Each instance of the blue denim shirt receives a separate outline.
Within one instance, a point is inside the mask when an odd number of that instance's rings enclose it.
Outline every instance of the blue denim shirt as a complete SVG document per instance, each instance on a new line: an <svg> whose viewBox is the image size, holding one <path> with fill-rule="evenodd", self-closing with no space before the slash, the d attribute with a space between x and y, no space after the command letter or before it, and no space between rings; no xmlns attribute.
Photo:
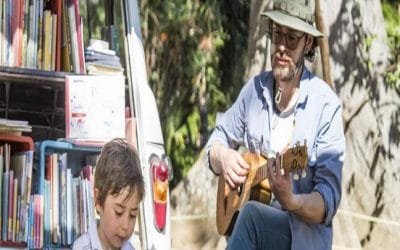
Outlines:
<svg viewBox="0 0 400 250"><path fill-rule="evenodd" d="M332 220L338 208L341 197L341 190L342 170L345 148L345 141L342 120L342 112L340 100L328 85L305 68L301 76L299 100L295 110L295 126L291 143L292 147L297 142L303 144L306 139L308 154L307 177L293 182L293 192L297 194L315 192L319 192L323 198L325 206L325 218L322 224L311 224L303 222L295 214L289 213L292 236L292 249L299 249L316 250L331 249L332 243ZM244 146L253 152L265 153L270 152L269 145L270 132L272 124L274 83L272 72L265 72L253 78L244 86L235 102L222 116L217 123L216 127L209 140L207 146L208 150L213 142L218 141L232 148Z"/></svg>

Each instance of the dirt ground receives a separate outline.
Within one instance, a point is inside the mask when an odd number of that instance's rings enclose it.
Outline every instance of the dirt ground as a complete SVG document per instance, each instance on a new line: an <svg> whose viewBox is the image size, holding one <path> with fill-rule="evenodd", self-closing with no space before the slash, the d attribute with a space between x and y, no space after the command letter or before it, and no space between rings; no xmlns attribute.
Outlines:
<svg viewBox="0 0 400 250"><path fill-rule="evenodd" d="M171 222L172 249L178 250L182 249L201 250L221 250L226 248L226 241L224 237L219 236L216 229L215 222L215 218L173 218Z"/></svg>

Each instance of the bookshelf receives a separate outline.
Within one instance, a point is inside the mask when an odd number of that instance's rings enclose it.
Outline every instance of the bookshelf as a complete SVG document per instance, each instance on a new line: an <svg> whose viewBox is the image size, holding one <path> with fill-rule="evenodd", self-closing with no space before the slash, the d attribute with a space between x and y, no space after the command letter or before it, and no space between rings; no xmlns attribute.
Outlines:
<svg viewBox="0 0 400 250"><path fill-rule="evenodd" d="M28 120L32 128L32 132L30 136L37 140L54 139L66 136L65 135L65 77L68 73L62 72L37 70L2 66L0 69L0 117L8 119L23 120Z"/></svg>
<svg viewBox="0 0 400 250"><path fill-rule="evenodd" d="M109 0L101 1L66 0L34 0L18 1L2 0L0 5L0 118L28 121L32 128L32 133L21 133L31 138L35 143L33 171L32 200L30 219L34 219L33 206L40 211L48 212L48 208L43 206L47 203L41 197L46 191L45 158L53 154L68 154L67 162L80 161L100 148L73 145L57 139L66 137L66 79L68 75L80 76L86 74L117 74L124 77L125 106L129 106L132 116L126 123L127 130L126 136L137 149L144 167L148 168L147 159L154 154L161 156L165 154L160 122L154 96L148 85L145 67L144 52L141 41L139 14L137 1L126 0L120 1ZM157 248L170 248L169 203L166 212L167 223L163 232L158 232L154 225L153 201L151 195L146 195L139 217L140 231L134 234L137 242L139 233L144 249L151 244ZM0 249L19 248L69 248L69 244L50 242L41 223L35 230L43 233L42 241L30 236L21 244L11 244L7 242L0 242ZM92 38L104 40L109 43L109 47L115 54L102 50L108 57L94 58L88 59L82 49L90 47ZM151 182L148 169L144 169L146 189L151 190ZM104 10L105 22L99 20L99 9ZM5 22L9 22L10 29L17 32L3 30ZM45 34L52 34L52 42L46 41ZM9 37L8 46L1 37ZM44 57L51 55L51 65L49 70L49 60ZM49 13L45 10L51 10L51 29ZM11 9L15 7L15 14L11 15ZM94 2L105 5L99 8ZM17 55L11 60L8 55ZM51 47L52 53L45 52ZM135 134L141 130L140 137ZM6 44L7 53L3 52ZM93 51L99 50L93 46Z"/></svg>
<svg viewBox="0 0 400 250"><path fill-rule="evenodd" d="M110 13L118 3L106 0L103 4L109 4L108 8L104 7L106 22L102 24L98 21L97 25L104 25L106 32L104 36L99 37L88 16L85 22L85 16L90 14L97 15L96 8L84 7L91 1L73 0L27 0L21 1L1 0L0 5L0 118L27 121L32 128L32 132L22 132L22 137L14 137L10 135L13 139L12 148L26 145L17 138L29 138L32 143L29 147L35 160L32 165L32 174L31 205L27 215L30 220L28 237L20 241L2 241L0 235L0 249L19 248L69 248L71 244L85 229L79 232L75 231L69 237L67 241L60 234L59 241L50 236L44 223L48 219L45 215L49 208L46 196L48 183L46 175L46 159L51 155L66 155L67 168L71 169L71 174L75 177L79 176L82 165L86 158L98 154L100 150L99 144L90 146L75 145L65 141L57 141L61 138L65 138L67 133L66 122L67 112L66 95L68 77L78 77L83 76L87 73L100 75L105 74L112 75L117 72L119 79L123 78L123 92L127 92L128 88L125 81L124 70L117 52L102 48L101 58L96 54L99 49L95 46L91 47L89 59L85 57L84 47L92 45L90 40L99 40L105 37L116 39L117 29L122 28L122 23L112 29L106 27L114 24L114 18L109 19ZM116 50L114 45L119 41L113 41L109 47ZM0 145L9 139L2 138L0 133ZM129 103L127 94L122 102ZM65 225L60 222L57 226L62 229ZM90 67L86 72L86 59ZM124 51L124 47L120 46L118 51ZM125 115L125 108L119 112ZM107 65L107 61L112 61L112 65ZM116 19L121 15L115 15ZM0 199L2 205L4 200ZM106 67L104 72L104 63Z"/></svg>
<svg viewBox="0 0 400 250"><path fill-rule="evenodd" d="M81 234L86 231L89 224L94 218L94 209L92 189L93 181L92 171L101 148L92 146L80 146L64 141L58 141L46 140L44 141L35 143L35 164L38 170L35 193L40 194L43 199L43 204L39 208L38 214L42 215L37 219L41 229L36 237L32 237L32 241L27 242L29 248L36 248L43 246L46 248L66 248L70 247L76 238ZM84 169L89 170L90 174L83 170ZM82 208L78 211L76 208Z"/></svg>
<svg viewBox="0 0 400 250"><path fill-rule="evenodd" d="M1 223L0 247L13 247L20 248L25 246L24 243L28 237L27 232L29 218L28 213L29 208L33 165L32 166L34 145L31 137L6 134L0 134L0 144L1 150L0 163L2 171L0 171L2 175L0 178L1 182L1 214Z"/></svg>

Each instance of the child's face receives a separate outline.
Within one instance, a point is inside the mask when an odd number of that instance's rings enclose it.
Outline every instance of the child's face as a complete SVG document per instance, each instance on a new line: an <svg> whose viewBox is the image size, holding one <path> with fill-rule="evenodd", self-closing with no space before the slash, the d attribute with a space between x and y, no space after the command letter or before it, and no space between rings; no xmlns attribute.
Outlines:
<svg viewBox="0 0 400 250"><path fill-rule="evenodd" d="M125 200L128 194L128 187L125 187L117 196L107 195L103 206L97 203L96 206L100 216L100 222L98 228L98 232L100 240L104 249L120 249L124 242L130 239L133 232L137 214L138 212L139 200L138 202L137 192L134 192L129 198ZM97 197L97 191L95 188L95 201Z"/></svg>

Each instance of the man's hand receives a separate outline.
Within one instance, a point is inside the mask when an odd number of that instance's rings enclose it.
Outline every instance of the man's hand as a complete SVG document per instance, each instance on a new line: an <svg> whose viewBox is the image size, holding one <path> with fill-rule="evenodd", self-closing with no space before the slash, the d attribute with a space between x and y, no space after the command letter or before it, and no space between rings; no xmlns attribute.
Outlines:
<svg viewBox="0 0 400 250"><path fill-rule="evenodd" d="M212 167L216 173L223 174L225 180L228 184L233 189L237 187L241 184L245 182L246 178L249 168L249 166L238 152L232 149L228 148L221 144L216 143L211 146L210 151L210 162Z"/></svg>
<svg viewBox="0 0 400 250"><path fill-rule="evenodd" d="M301 201L297 199L297 197L293 194L292 190L292 186L291 173L285 172L281 168L281 162L279 152L275 159L268 160L268 178L271 189L276 198L279 202L282 207L283 208L288 211L295 211L301 207Z"/></svg>
<svg viewBox="0 0 400 250"><path fill-rule="evenodd" d="M283 209L284 209L295 214L304 221L310 223L323 223L325 216L325 207L324 202L322 197L319 192L314 192L303 194L294 194L292 190L292 179L290 173L284 173L281 169L281 163L280 156L281 155L277 154L275 159L268 161L268 171L267 173L270 186L273 193Z"/></svg>

